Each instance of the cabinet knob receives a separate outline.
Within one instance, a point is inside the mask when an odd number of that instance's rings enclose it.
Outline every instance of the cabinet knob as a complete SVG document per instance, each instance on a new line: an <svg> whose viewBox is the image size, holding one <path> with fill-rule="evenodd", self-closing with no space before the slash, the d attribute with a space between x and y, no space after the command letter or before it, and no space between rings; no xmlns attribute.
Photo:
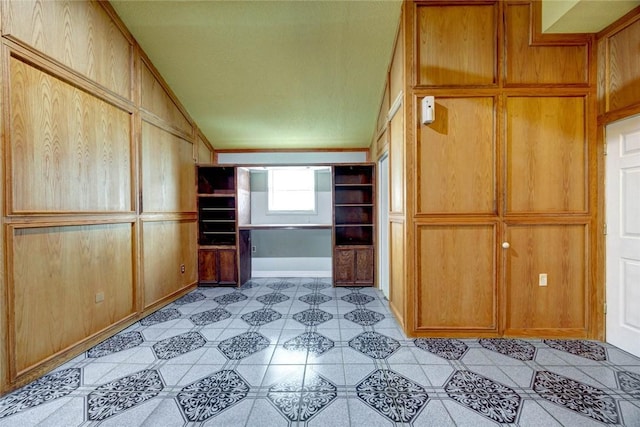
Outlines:
<svg viewBox="0 0 640 427"><path fill-rule="evenodd" d="M503 242L502 244L502 248L506 249L510 248L510 244L507 242Z"/></svg>

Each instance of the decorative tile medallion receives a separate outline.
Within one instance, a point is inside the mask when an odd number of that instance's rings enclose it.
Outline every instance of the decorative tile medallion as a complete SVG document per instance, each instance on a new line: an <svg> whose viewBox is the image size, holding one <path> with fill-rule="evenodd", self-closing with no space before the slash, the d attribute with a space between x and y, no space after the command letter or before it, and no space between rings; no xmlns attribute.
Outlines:
<svg viewBox="0 0 640 427"><path fill-rule="evenodd" d="M270 387L267 397L282 414L290 421L306 422L337 398L337 389L335 385L325 378L319 375L305 377L304 386L301 386L299 381L293 381L275 385Z"/></svg>
<svg viewBox="0 0 640 427"><path fill-rule="evenodd" d="M219 350L229 359L237 360L242 359L266 348L270 343L269 339L257 332L247 332L225 340L219 343L218 346Z"/></svg>
<svg viewBox="0 0 640 427"><path fill-rule="evenodd" d="M601 390L591 386L549 371L538 371L535 375L533 383L533 390L541 397L553 403L591 418L598 421L609 424L618 424L619 418L616 404L613 398Z"/></svg>
<svg viewBox="0 0 640 427"><path fill-rule="evenodd" d="M375 324L384 319L386 317L382 314L368 309L360 308L344 314L344 318L362 326L370 326Z"/></svg>
<svg viewBox="0 0 640 427"><path fill-rule="evenodd" d="M328 338L316 332L306 332L298 336L285 342L282 346L288 350L306 350L317 355L323 354L334 347L334 342Z"/></svg>
<svg viewBox="0 0 640 427"><path fill-rule="evenodd" d="M246 398L250 390L249 384L238 374L232 370L221 370L209 376L199 380L184 387L178 394L176 398L180 408L186 417L190 422L202 422L218 414L224 410L229 408Z"/></svg>
<svg viewBox="0 0 640 427"><path fill-rule="evenodd" d="M255 287L255 285L252 280L248 280L246 283L239 287L241 288L238 289L242 290L246 290L251 289Z"/></svg>
<svg viewBox="0 0 640 427"><path fill-rule="evenodd" d="M253 326L260 326L277 320L282 317L281 313L269 308L264 308L242 315L241 317L245 322Z"/></svg>
<svg viewBox="0 0 640 427"><path fill-rule="evenodd" d="M53 372L32 382L24 387L0 398L0 418L2 418L59 398L66 396L79 387L81 376L81 370L78 368L70 368Z"/></svg>
<svg viewBox="0 0 640 427"><path fill-rule="evenodd" d="M271 283L273 284L268 284L267 287L268 287L275 290L282 290L290 288L296 286L293 283L285 281L280 281L282 282Z"/></svg>
<svg viewBox="0 0 640 427"><path fill-rule="evenodd" d="M513 358L518 360L525 361L533 360L536 352L535 347L531 344L525 341L516 339L496 338L490 338L488 339L480 339L479 342L481 346L487 349Z"/></svg>
<svg viewBox="0 0 640 427"><path fill-rule="evenodd" d="M360 334L349 341L349 346L359 352L375 359L383 359L388 357L400 348L400 344L397 340L375 332L369 331Z"/></svg>
<svg viewBox="0 0 640 427"><path fill-rule="evenodd" d="M329 313L319 309L308 309L293 315L293 319L304 325L309 326L315 326L328 321L332 319L333 315Z"/></svg>
<svg viewBox="0 0 640 427"><path fill-rule="evenodd" d="M176 336L165 339L156 343L152 347L154 352L159 359L171 359L202 347L206 344L205 338L198 332L188 332Z"/></svg>
<svg viewBox="0 0 640 427"><path fill-rule="evenodd" d="M347 295L346 295L341 298L343 301L358 305L362 305L366 304L375 300L376 299L368 295L359 293L352 293Z"/></svg>
<svg viewBox="0 0 640 427"><path fill-rule="evenodd" d="M423 407L427 404L429 397L425 390L422 386L403 376L393 371L384 369L375 371L356 385L356 391L358 398L378 412L393 422L398 422L409 423L419 414Z"/></svg>
<svg viewBox="0 0 640 427"><path fill-rule="evenodd" d="M431 353L448 360L458 360L465 354L469 347L463 342L457 339L435 338L419 338L414 340L414 343L418 348Z"/></svg>
<svg viewBox="0 0 640 427"><path fill-rule="evenodd" d="M124 332L116 335L100 343L87 351L87 357L92 358L98 358L135 347L141 344L144 340L142 334L136 330L131 332Z"/></svg>
<svg viewBox="0 0 640 427"><path fill-rule="evenodd" d="M98 387L87 396L87 418L91 421L100 421L140 404L158 395L164 387L161 377L156 370L143 370L128 376L123 377Z"/></svg>
<svg viewBox="0 0 640 427"><path fill-rule="evenodd" d="M183 305L188 304L206 299L205 295L200 292L195 291L197 292L192 292L183 296L175 301L174 300L174 304L179 305Z"/></svg>
<svg viewBox="0 0 640 427"><path fill-rule="evenodd" d="M203 326L217 322L231 317L231 313L223 308L219 307L214 309L213 309L191 315L189 318L195 325L199 326Z"/></svg>
<svg viewBox="0 0 640 427"><path fill-rule="evenodd" d="M248 297L240 292L235 291L230 293L224 294L213 298L214 301L221 305L233 304L247 299Z"/></svg>
<svg viewBox="0 0 640 427"><path fill-rule="evenodd" d="M511 423L515 422L521 403L521 397L512 389L502 384L471 371L460 370L453 373L445 385L444 389L448 396L464 406L469 408L488 418L500 423Z"/></svg>
<svg viewBox="0 0 640 427"><path fill-rule="evenodd" d="M310 294L304 295L298 298L301 302L312 305L319 305L321 304L332 300L332 298L326 295L317 293L315 294Z"/></svg>
<svg viewBox="0 0 640 427"><path fill-rule="evenodd" d="M159 310L144 318L139 321L142 326L148 326L168 321L177 319L181 317L180 311L174 308L167 308L169 309Z"/></svg>
<svg viewBox="0 0 640 427"><path fill-rule="evenodd" d="M596 361L603 361L607 360L606 352L604 347L594 342L583 340L572 340L550 339L545 339L544 343L550 347L559 350L575 355Z"/></svg>
<svg viewBox="0 0 640 427"><path fill-rule="evenodd" d="M331 285L327 283L317 282L315 283L308 283L303 285L303 287L304 287L311 290L318 290L325 289L331 287Z"/></svg>
<svg viewBox="0 0 640 427"><path fill-rule="evenodd" d="M640 400L640 374L632 372L626 371L618 371L617 374L618 381L622 390Z"/></svg>
<svg viewBox="0 0 640 427"><path fill-rule="evenodd" d="M281 293L270 293L257 297L256 300L263 304L268 305L272 305L280 303L290 299L289 296L287 296Z"/></svg>

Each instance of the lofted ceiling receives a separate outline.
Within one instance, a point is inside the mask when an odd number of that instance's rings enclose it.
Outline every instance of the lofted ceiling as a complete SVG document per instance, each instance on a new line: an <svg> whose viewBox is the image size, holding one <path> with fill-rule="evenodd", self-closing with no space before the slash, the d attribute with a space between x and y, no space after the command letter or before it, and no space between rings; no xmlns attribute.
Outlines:
<svg viewBox="0 0 640 427"><path fill-rule="evenodd" d="M206 136L217 149L300 149L365 148L370 144L399 20L401 0L299 0L295 1L169 0L111 0L113 7ZM623 0L543 0L543 29L548 32L596 32L617 19L640 2Z"/></svg>

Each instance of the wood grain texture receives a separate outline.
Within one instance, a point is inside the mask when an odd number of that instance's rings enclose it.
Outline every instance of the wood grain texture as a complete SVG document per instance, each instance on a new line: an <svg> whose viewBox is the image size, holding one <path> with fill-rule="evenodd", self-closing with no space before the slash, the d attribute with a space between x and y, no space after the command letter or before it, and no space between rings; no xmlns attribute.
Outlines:
<svg viewBox="0 0 640 427"><path fill-rule="evenodd" d="M401 324L405 324L405 296L406 292L405 265L405 252L406 248L405 235L405 226L404 222L390 221L389 226L389 240L390 244L389 253L389 275L390 279L389 290L389 303Z"/></svg>
<svg viewBox="0 0 640 427"><path fill-rule="evenodd" d="M182 112L170 94L166 91L164 86L155 76L147 64L142 60L141 73L141 107L157 116L175 128L186 134L191 134L192 130L192 126L188 118Z"/></svg>
<svg viewBox="0 0 640 427"><path fill-rule="evenodd" d="M194 212L196 208L195 164L193 158L193 148L191 143L151 124L143 121L142 126L141 161L143 194L142 205L144 213L163 212Z"/></svg>
<svg viewBox="0 0 640 427"><path fill-rule="evenodd" d="M10 35L67 66L124 98L131 99L131 80L132 46L116 24L97 2L65 0L55 1L37 0L4 1L3 35Z"/></svg>
<svg viewBox="0 0 640 427"><path fill-rule="evenodd" d="M547 46L538 45L532 46L530 42L530 4L507 4L505 14L505 45L506 49L505 74L505 84L509 85L536 84L551 84L555 85L578 84L587 85L589 81L588 73L589 69L588 60L589 49L586 43L581 45L555 46L551 45Z"/></svg>
<svg viewBox="0 0 640 427"><path fill-rule="evenodd" d="M417 143L418 147L417 168L418 178L417 198L418 213L434 214L453 213L477 214L496 213L496 130L494 98L488 97L462 98L452 98L438 97L436 103L436 118L433 124L420 126Z"/></svg>
<svg viewBox="0 0 640 427"><path fill-rule="evenodd" d="M405 206L405 161L404 120L404 106L402 106L392 118L390 124L389 158L390 196L390 212L395 213L403 213Z"/></svg>
<svg viewBox="0 0 640 427"><path fill-rule="evenodd" d="M588 237L585 225L513 225L508 227L506 237L511 246L505 253L506 259L506 315L507 319L506 332L513 329L531 329L555 331L565 329L587 329L587 267L586 258ZM548 275L548 286L539 287L539 276L542 272Z"/></svg>
<svg viewBox="0 0 640 427"><path fill-rule="evenodd" d="M493 330L497 328L497 294L495 226L491 224L484 225L417 225L417 245L419 249L418 274L416 309L418 314L417 329L480 329Z"/></svg>
<svg viewBox="0 0 640 427"><path fill-rule="evenodd" d="M428 86L449 86L494 85L497 81L496 73L497 67L497 5L480 4L454 8L450 5L422 5L417 7L417 67L417 85Z"/></svg>
<svg viewBox="0 0 640 427"><path fill-rule="evenodd" d="M606 90L608 101L608 106L607 111L614 111L635 104L640 103L640 53L638 50L638 40L640 40L640 20L636 20L633 24L608 37L608 55L606 59L608 74L605 79L608 83Z"/></svg>
<svg viewBox="0 0 640 427"><path fill-rule="evenodd" d="M13 336L13 378L71 346L104 329L134 312L133 262L133 224L120 224L30 228L11 228L10 250L12 262L11 299L9 313ZM104 301L96 302L96 293L104 293Z"/></svg>
<svg viewBox="0 0 640 427"><path fill-rule="evenodd" d="M207 163L212 163L213 159L213 152L210 148L210 146L206 140L199 134L196 140L197 148L197 159L198 163L209 164Z"/></svg>
<svg viewBox="0 0 640 427"><path fill-rule="evenodd" d="M387 126L388 115L390 106L389 84L387 83L384 88L382 99L377 119L377 123L376 127L377 133Z"/></svg>
<svg viewBox="0 0 640 427"><path fill-rule="evenodd" d="M10 58L11 91L10 104L10 149L12 181L12 202L10 210L14 213L41 212L123 212L132 210L131 167L130 114L102 101L15 58Z"/></svg>
<svg viewBox="0 0 640 427"><path fill-rule="evenodd" d="M396 41L391 62L389 73L389 82L388 86L389 90L388 97L388 102L393 103L398 96L404 91L404 79L405 75L404 64L404 51L403 40L400 36ZM399 33L402 33L401 28Z"/></svg>
<svg viewBox="0 0 640 427"><path fill-rule="evenodd" d="M509 97L506 103L506 208L508 213L522 213L533 212L546 213L585 212L587 208L587 160L588 150L585 130L587 118L584 97Z"/></svg>
<svg viewBox="0 0 640 427"><path fill-rule="evenodd" d="M152 222L143 222L142 235L143 254L142 259L144 299L144 308L148 307L161 300L170 296L197 281L197 263L198 259L197 240L197 221L154 221ZM180 266L185 264L185 273L181 273Z"/></svg>

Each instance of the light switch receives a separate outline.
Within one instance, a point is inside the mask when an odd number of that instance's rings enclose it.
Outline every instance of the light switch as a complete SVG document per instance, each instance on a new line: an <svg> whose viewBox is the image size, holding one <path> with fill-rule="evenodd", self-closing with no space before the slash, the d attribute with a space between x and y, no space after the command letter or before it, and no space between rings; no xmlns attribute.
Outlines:
<svg viewBox="0 0 640 427"><path fill-rule="evenodd" d="M539 286L544 287L542 286L547 286L547 275L546 273L543 273L539 274Z"/></svg>

